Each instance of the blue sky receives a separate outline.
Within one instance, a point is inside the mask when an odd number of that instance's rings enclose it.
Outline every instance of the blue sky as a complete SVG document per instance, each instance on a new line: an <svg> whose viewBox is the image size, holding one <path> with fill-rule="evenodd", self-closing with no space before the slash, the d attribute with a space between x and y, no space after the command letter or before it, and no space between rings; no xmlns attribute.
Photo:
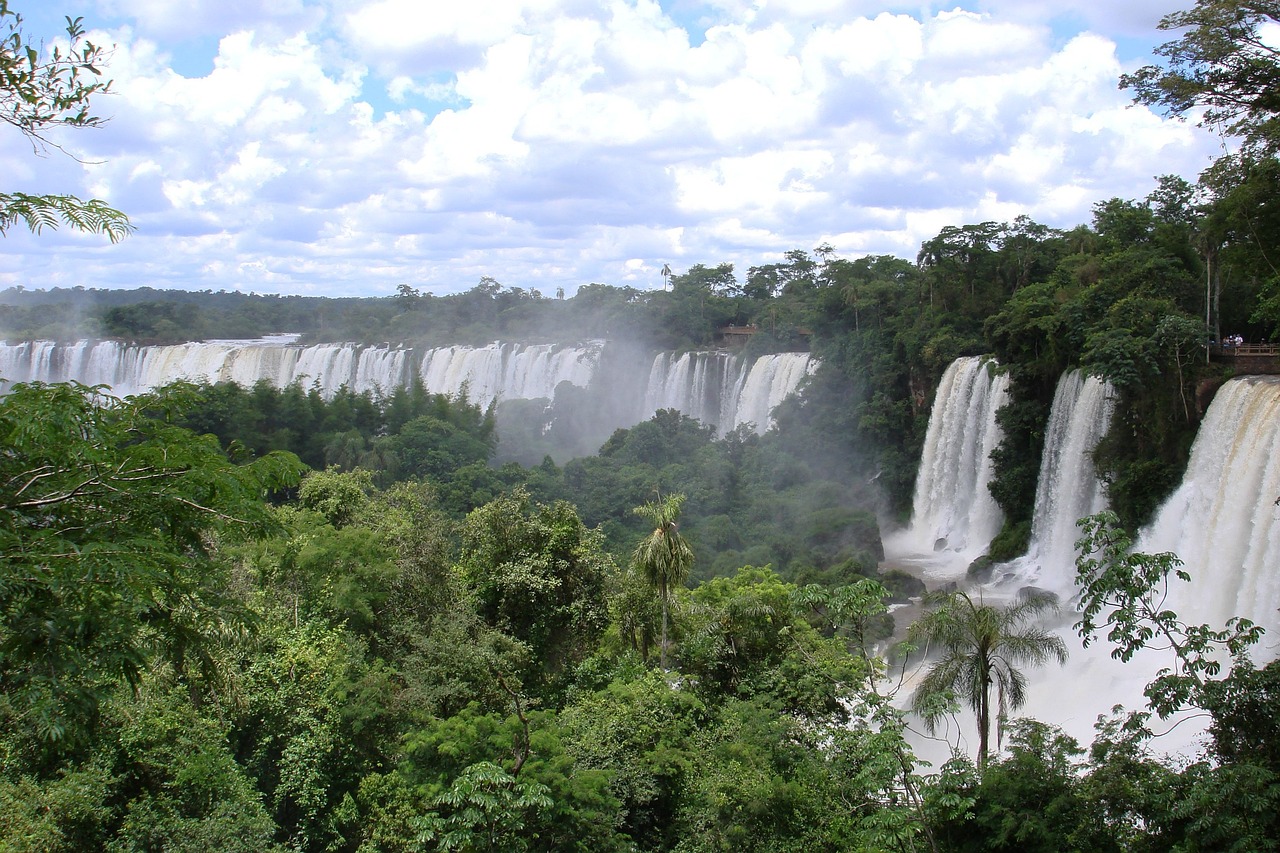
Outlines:
<svg viewBox="0 0 1280 853"><path fill-rule="evenodd" d="M1089 221L1092 204L1111 197L1142 198L1160 173L1194 177L1220 149L1220 141L1190 125L1154 115L1117 90L1118 75L1150 61L1165 4L1148 0L989 0L973 3L875 3L856 0L476 0L16 0L31 35L57 36L64 15L83 16L95 42L113 46L109 67L116 92L94 106L113 120L103 129L62 134L56 140L74 155L35 156L23 138L0 132L0 165L9 191L62 192L104 198L130 215L138 231L119 245L70 232L10 233L0 241L0 286L166 287L339 295L389 295L401 282L438 293L469 289L483 276L549 294L590 282L660 287L660 269L732 262L739 271L827 242L844 258L883 253L910 257L944 226L1027 216L1059 228Z"/></svg>

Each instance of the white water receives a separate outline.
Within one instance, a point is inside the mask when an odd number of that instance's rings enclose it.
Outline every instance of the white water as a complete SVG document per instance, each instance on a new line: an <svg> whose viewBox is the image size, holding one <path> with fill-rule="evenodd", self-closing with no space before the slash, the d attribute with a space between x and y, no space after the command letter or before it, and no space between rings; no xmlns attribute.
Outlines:
<svg viewBox="0 0 1280 853"><path fill-rule="evenodd" d="M1008 400L1008 375L994 373L994 361L981 357L967 357L954 361L943 375L934 400L915 489L912 520L908 528L885 538L885 549L894 559L923 561L922 572L941 577L960 575L973 559L983 554L1003 523L1003 516L987 487L992 475L991 453L1003 438L994 415Z"/></svg>
<svg viewBox="0 0 1280 853"><path fill-rule="evenodd" d="M233 381L247 387L263 379L277 387L298 383L331 398L342 386L358 394L367 391L389 392L419 375L428 392L458 395L465 390L470 401L486 407L495 400L552 398L562 381L585 389L594 381L602 342L573 346L494 343L484 346L452 346L423 350L344 343L295 346L295 336L283 335L254 341L215 341L164 346L139 346L110 341L64 345L44 341L0 345L0 392L15 382L75 380L90 385L108 385L116 395L137 394L180 379L195 381ZM771 424L771 412L817 366L806 353L784 353L751 359L720 353L699 352L681 355L657 354L647 372L641 364L622 383L639 389L626 413L619 412L619 426L629 426L661 408L675 408L725 432L749 422L762 434Z"/></svg>
<svg viewBox="0 0 1280 853"><path fill-rule="evenodd" d="M561 347L494 343L486 347L447 347L427 350L420 355L407 348L344 343L295 346L293 336L284 335L253 341L215 341L162 346L136 346L110 341L61 345L43 341L0 345L0 376L7 382L76 380L90 385L106 384L118 395L137 394L179 379L195 381L233 381L248 387L263 379L279 388L295 383L317 388L328 398L344 386L354 392L389 391L407 384L416 370L430 392L457 394L466 386L471 400L484 406L498 397L524 399L553 396L555 387L564 380L585 387L593 375L597 347Z"/></svg>
<svg viewBox="0 0 1280 853"><path fill-rule="evenodd" d="M1182 484L1139 537L1138 549L1147 552L1175 552L1193 578L1190 584L1175 583L1170 600L1172 609L1193 622L1205 622L1220 628L1230 616L1243 616L1269 629L1267 658L1274 658L1280 649L1280 508L1276 503L1280 496L1280 377L1250 377L1228 381L1217 393L1198 432Z"/></svg>
<svg viewBox="0 0 1280 853"><path fill-rule="evenodd" d="M772 424L772 411L790 394L795 392L804 378L817 366L806 353L787 353L767 355L751 360L724 353L695 352L678 355L659 354L653 362L645 392L642 419L650 417L658 409L673 408L716 428L722 436L742 425L751 424L757 433L764 433Z"/></svg>
<svg viewBox="0 0 1280 853"><path fill-rule="evenodd" d="M1280 656L1280 491L1280 377L1250 377L1229 381L1218 392L1201 425L1182 484L1138 537L1137 549L1149 553L1168 551L1180 556L1192 581L1171 580L1168 607L1189 623L1221 628L1233 615L1249 618L1268 630L1253 656L1259 665ZM1028 672L1028 702L1018 714L1056 724L1085 745L1093 739L1095 720L1117 704L1134 711L1145 707L1144 687L1159 669L1175 663L1168 652L1150 650L1123 664L1111 658L1111 647L1103 635L1086 650L1071 626L1078 614L1066 604L1056 631L1073 651L1065 668L1052 665ZM1041 485L1041 490L1058 491L1058 501L1038 502L1039 548L1060 553L1046 585L1063 591L1073 586L1075 546L1068 560L1062 545L1075 539L1075 517L1087 503L1090 510L1098 507L1099 496L1093 483L1063 484L1061 468L1087 470L1078 463L1063 465L1071 447L1091 446L1088 433L1100 434L1110 404L1096 401L1084 382L1069 419L1063 404L1064 435L1078 434L1059 443L1058 473L1048 475L1059 487ZM1156 751L1194 755L1203 735L1203 719L1194 718L1176 724L1153 720L1153 729L1162 734L1151 742ZM973 717L965 714L950 728L951 739L973 754ZM918 749L936 764L947 755L934 741L919 739Z"/></svg>
<svg viewBox="0 0 1280 853"><path fill-rule="evenodd" d="M427 350L423 356L420 372L424 386L433 393L460 394L465 387L470 401L485 406L497 399L522 399L553 398L556 385L564 381L580 387L587 387L594 373L596 352L594 348L557 347L550 345L518 345L494 343L484 347L453 346Z"/></svg>
<svg viewBox="0 0 1280 853"><path fill-rule="evenodd" d="M1097 477L1092 458L1093 450L1109 428L1114 410L1114 391L1109 385L1078 370L1063 374L1058 383L1046 433L1033 513L1032 530L1027 555L1013 564L1012 572L1019 585L1034 584L1068 598L1074 591L1076 543L1079 537L1078 519L1104 510L1107 506L1105 487Z"/></svg>

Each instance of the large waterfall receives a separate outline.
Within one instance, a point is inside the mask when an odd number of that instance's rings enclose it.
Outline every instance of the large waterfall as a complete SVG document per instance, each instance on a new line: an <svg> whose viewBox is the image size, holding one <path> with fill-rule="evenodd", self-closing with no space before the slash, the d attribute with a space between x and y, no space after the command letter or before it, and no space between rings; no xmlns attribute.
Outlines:
<svg viewBox="0 0 1280 853"><path fill-rule="evenodd" d="M679 355L659 354L653 362L646 387L642 417L647 417L659 409L675 408L707 425L715 425L723 435L744 424L753 424L758 432L763 432L771 424L771 412L788 394L793 393L814 365L806 353L786 353L763 356L753 360L725 353L692 352Z"/></svg>
<svg viewBox="0 0 1280 853"><path fill-rule="evenodd" d="M1280 522L1280 378L1259 376L1230 380L1218 391L1199 429L1182 484L1140 536L1138 549L1148 552L1172 551L1180 557L1192 579L1191 584L1172 582L1171 608L1192 622L1205 622L1220 628L1230 616L1243 616L1267 628L1268 659L1276 657L1280 645Z"/></svg>
<svg viewBox="0 0 1280 853"><path fill-rule="evenodd" d="M390 391L419 377L431 393L461 394L464 389L472 402L485 406L496 400L551 399L563 381L585 389L598 377L596 370L603 342L574 346L493 343L486 346L454 346L417 350L387 345L327 344L296 346L293 336L284 335L256 341L217 341L161 346L140 346L108 341L63 345L45 341L0 345L0 391L14 382L75 380L90 385L107 385L118 395L136 394L179 379L235 382L249 387L262 379L279 388L296 382L330 397L343 386L355 392ZM660 353L649 363L635 366L627 376L611 376L605 381L636 389L625 395L634 400L614 426L627 426L652 415L658 408L675 408L725 432L749 422L761 433L770 426L772 409L797 389L814 364L806 353L784 353L751 358L715 352L695 352L676 356Z"/></svg>
<svg viewBox="0 0 1280 853"><path fill-rule="evenodd" d="M1074 369L1059 379L1046 431L1033 514L1031 537L1027 556L1020 561L1020 580L1034 581L1057 592L1071 592L1075 572L1076 542L1079 537L1078 519L1106 509L1105 488L1096 475L1091 453L1109 428L1114 408L1114 394L1110 385Z"/></svg>
<svg viewBox="0 0 1280 853"><path fill-rule="evenodd" d="M911 524L907 529L886 539L886 548L900 555L951 552L944 572L962 568L983 553L1003 523L1003 516L987 488L992 476L991 453L1003 437L994 415L1008 400L1008 375L994 371L995 362L979 356L957 359L946 370L936 392L916 484Z"/></svg>
<svg viewBox="0 0 1280 853"><path fill-rule="evenodd" d="M1179 555L1192 581L1170 580L1167 606L1188 622L1222 628L1229 617L1244 616L1268 629L1254 657L1260 663L1276 658L1280 651L1280 474L1280 377L1250 377L1228 381L1217 393L1201 425L1181 486L1139 535L1137 549L1149 553L1169 551ZM1066 667L1051 665L1028 673L1028 703L1020 713L1061 727L1084 744L1092 739L1095 720L1117 704L1134 711L1146 705L1142 690L1160 668L1174 665L1167 651L1147 650L1126 664L1112 659L1105 635L1085 649L1071 627L1076 617L1069 603L1073 582L1077 518L1103 508L1104 501L1088 455L1112 417L1111 393L1106 385L1072 372L1061 379L1047 433L1038 491L1031 553L1014 568L1033 562L1040 569L1039 582L1064 594L1062 614L1056 630L1073 651ZM1195 719L1163 727L1170 731L1152 743L1157 750L1192 752L1203 727ZM921 742L922 753L940 761L946 756ZM959 730L961 738L971 737L972 721L966 717ZM1003 591L988 589L977 594L1001 595Z"/></svg>

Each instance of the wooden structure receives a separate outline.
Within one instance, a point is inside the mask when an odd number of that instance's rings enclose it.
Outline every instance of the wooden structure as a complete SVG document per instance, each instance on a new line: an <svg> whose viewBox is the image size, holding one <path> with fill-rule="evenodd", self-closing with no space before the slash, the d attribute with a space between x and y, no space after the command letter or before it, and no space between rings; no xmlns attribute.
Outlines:
<svg viewBox="0 0 1280 853"><path fill-rule="evenodd" d="M1213 345L1209 350L1210 361L1232 367L1237 375L1248 374L1280 374L1280 345L1272 344L1242 344L1238 346Z"/></svg>
<svg viewBox="0 0 1280 853"><path fill-rule="evenodd" d="M755 324L742 326L733 325L719 328L716 333L718 342L724 345L733 346L744 346L759 329Z"/></svg>

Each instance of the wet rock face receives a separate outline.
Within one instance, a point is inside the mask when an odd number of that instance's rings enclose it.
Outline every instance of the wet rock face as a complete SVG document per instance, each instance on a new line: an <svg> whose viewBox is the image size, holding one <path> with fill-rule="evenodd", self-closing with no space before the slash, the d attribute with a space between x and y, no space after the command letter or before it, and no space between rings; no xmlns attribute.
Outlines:
<svg viewBox="0 0 1280 853"><path fill-rule="evenodd" d="M972 562L968 567L966 571L966 576L972 583L983 584L989 582L992 578L996 563L989 556L983 555Z"/></svg>

